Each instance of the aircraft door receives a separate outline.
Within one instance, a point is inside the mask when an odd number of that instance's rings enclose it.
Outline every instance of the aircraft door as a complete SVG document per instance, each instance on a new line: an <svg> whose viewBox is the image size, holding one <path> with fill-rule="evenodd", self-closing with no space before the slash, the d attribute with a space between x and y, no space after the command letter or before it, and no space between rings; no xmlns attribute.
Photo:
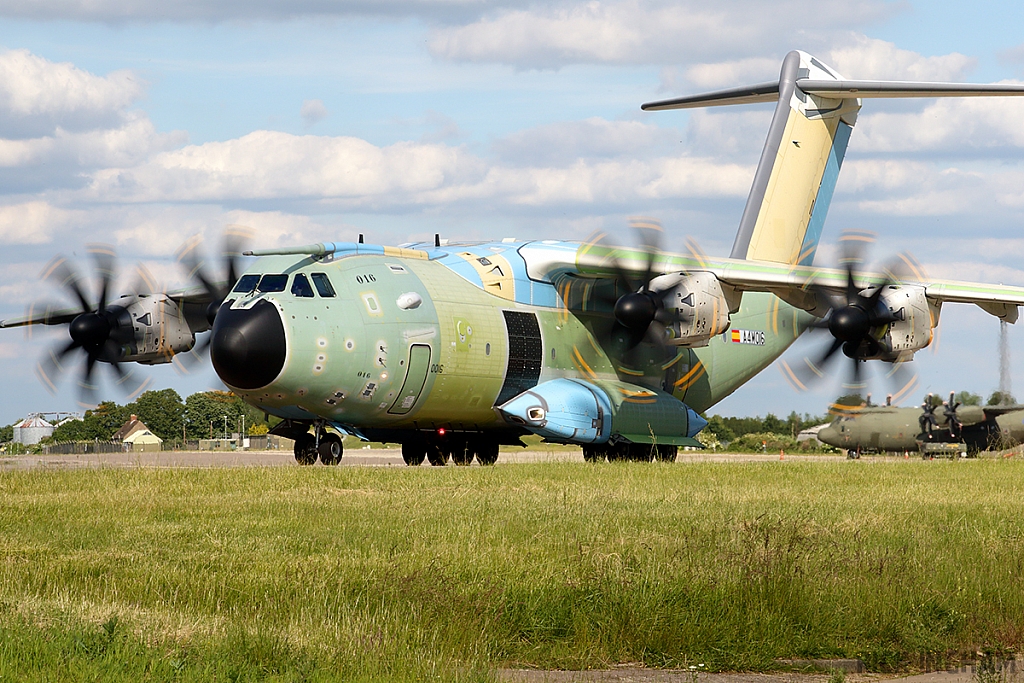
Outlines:
<svg viewBox="0 0 1024 683"><path fill-rule="evenodd" d="M408 413L414 406L423 388L429 370L431 353L430 345L415 344L410 347L407 369L404 382L397 398L388 411L391 414L403 415Z"/></svg>

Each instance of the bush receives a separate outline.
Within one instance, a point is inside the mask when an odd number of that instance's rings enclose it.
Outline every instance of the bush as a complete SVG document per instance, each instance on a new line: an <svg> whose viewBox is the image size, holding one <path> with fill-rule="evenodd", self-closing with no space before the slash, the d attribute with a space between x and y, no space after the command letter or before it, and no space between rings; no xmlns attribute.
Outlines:
<svg viewBox="0 0 1024 683"><path fill-rule="evenodd" d="M797 443L792 437L766 432L745 434L730 442L727 449L736 452L761 452L776 453L780 450L791 451L797 450Z"/></svg>

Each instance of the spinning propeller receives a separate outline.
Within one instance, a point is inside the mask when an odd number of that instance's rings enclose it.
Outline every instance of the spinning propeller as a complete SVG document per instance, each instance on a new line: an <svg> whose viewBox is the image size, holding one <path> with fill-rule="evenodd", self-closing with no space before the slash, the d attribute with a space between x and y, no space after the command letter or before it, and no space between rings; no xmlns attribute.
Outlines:
<svg viewBox="0 0 1024 683"><path fill-rule="evenodd" d="M212 329L218 311L237 281L240 269L239 263L242 252L253 236L252 229L238 225L229 225L225 230L222 238L221 261L220 267L224 275L222 280L210 275L208 264L202 257L203 240L201 235L194 236L185 242L176 252L177 261L186 269L189 279L204 290L210 301L205 310L205 318ZM181 360L183 368L187 370L193 366L208 352L212 335L206 335L189 353L175 357Z"/></svg>
<svg viewBox="0 0 1024 683"><path fill-rule="evenodd" d="M118 299L122 304L109 304L110 285L115 279L116 256L112 247L101 245L89 245L88 252L94 257L99 284L99 296L95 303L91 302L74 267L63 257L57 257L46 268L43 277L61 287L76 300L80 310L73 312L55 312L56 306L47 306L43 318L48 325L68 325L69 342L55 345L37 366L37 373L51 392L56 393L56 385L65 370L65 364L69 357L77 352L84 355L81 375L78 382L81 405L91 407L99 403L96 399L97 385L92 374L97 361L107 362L117 378L116 382L131 398L142 392L149 381L138 378L131 369L125 370L121 365L125 346L133 333L132 320L125 307L134 301L134 297L145 292L144 275L128 299Z"/></svg>
<svg viewBox="0 0 1024 683"><path fill-rule="evenodd" d="M812 334L820 330L827 330L832 339L822 351L812 357L807 356L793 368L783 361L784 373L799 390L826 376L827 368L841 351L850 361L850 382L843 385L847 388L862 389L865 385L862 379L862 363L883 351L879 341L886 325L902 320L902 312L892 313L881 300L886 287L900 283L900 274L906 266L917 267L906 255L882 270L886 279L865 289L856 284L864 279L858 269L864 262L863 256L867 246L875 240L870 233L850 231L840 236L841 263L846 272L845 285L841 291L811 282L805 288L828 306L822 319L809 326ZM887 374L901 388L893 394L896 402L905 396L917 382L916 374L906 368L904 363L896 362Z"/></svg>
<svg viewBox="0 0 1024 683"><path fill-rule="evenodd" d="M950 435L954 439L959 439L962 432L962 423L956 411L961 405L960 401L955 401L955 392L951 392L948 401L942 403L945 422ZM935 413L937 406L931 399L934 394L929 394L922 406L922 415L918 418L922 433L930 440L932 435L939 425L939 420Z"/></svg>
<svg viewBox="0 0 1024 683"><path fill-rule="evenodd" d="M639 359L639 346L645 342L659 349L663 357L669 351L676 354L676 349L670 347L668 326L678 322L688 323L692 317L693 294L680 298L675 307L666 306L665 297L678 284L669 280L660 285L653 282L661 273L655 273L655 263L661 253L660 243L663 230L659 222L648 219L634 219L629 225L637 238L638 250L644 256L641 270L627 268L613 245L608 244L606 235L600 235L591 243L611 249L606 264L614 274L615 288L595 290L595 299L613 310L614 322L599 341L606 342L627 365L634 366Z"/></svg>

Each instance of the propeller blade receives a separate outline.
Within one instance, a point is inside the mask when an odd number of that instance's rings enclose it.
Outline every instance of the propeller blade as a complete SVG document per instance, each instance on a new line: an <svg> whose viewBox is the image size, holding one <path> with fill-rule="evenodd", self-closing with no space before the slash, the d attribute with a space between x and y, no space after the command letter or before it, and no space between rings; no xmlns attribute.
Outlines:
<svg viewBox="0 0 1024 683"><path fill-rule="evenodd" d="M100 280L100 294L96 310L100 311L105 310L107 305L110 285L115 276L115 269L116 255L113 246L98 244L87 245L87 251L92 255L96 262L96 270Z"/></svg>
<svg viewBox="0 0 1024 683"><path fill-rule="evenodd" d="M51 282L62 288L70 291L80 304L82 313L94 311L82 288L78 275L72 267L64 257L57 257L46 266L42 278Z"/></svg>

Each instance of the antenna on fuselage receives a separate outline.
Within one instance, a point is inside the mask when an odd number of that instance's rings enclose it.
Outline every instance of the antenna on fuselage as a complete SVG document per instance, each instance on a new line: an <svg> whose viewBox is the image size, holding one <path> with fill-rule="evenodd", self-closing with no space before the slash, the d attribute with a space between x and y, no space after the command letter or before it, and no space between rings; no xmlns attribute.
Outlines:
<svg viewBox="0 0 1024 683"><path fill-rule="evenodd" d="M361 233L359 233L358 238L358 242L359 244L363 244L364 242L364 235Z"/></svg>
<svg viewBox="0 0 1024 683"><path fill-rule="evenodd" d="M434 243L436 248L439 248L441 245L440 240L439 233L435 233L434 238Z"/></svg>

